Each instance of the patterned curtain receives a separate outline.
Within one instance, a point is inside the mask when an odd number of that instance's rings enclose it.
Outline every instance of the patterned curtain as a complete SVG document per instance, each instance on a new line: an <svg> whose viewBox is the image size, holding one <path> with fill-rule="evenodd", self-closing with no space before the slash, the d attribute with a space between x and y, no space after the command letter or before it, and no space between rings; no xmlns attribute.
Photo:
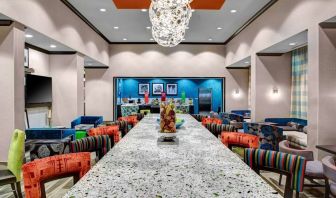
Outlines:
<svg viewBox="0 0 336 198"><path fill-rule="evenodd" d="M307 47L304 47L297 49L292 52L292 83L291 106L291 116L292 118L296 118L307 119L308 96L307 77L307 66L308 62Z"/></svg>

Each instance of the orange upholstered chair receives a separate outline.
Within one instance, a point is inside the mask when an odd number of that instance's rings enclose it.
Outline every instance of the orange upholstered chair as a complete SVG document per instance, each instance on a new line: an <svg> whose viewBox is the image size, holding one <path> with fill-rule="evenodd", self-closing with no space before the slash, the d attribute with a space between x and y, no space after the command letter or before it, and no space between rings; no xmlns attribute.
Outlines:
<svg viewBox="0 0 336 198"><path fill-rule="evenodd" d="M208 124L214 123L217 124L222 124L222 120L221 120L217 118L202 118L202 125L205 126Z"/></svg>
<svg viewBox="0 0 336 198"><path fill-rule="evenodd" d="M134 127L139 121L138 122L138 118L137 115L133 115L135 116L131 116L121 117L117 120L122 121L126 121L131 125Z"/></svg>
<svg viewBox="0 0 336 198"><path fill-rule="evenodd" d="M119 130L119 126L117 125L114 125L110 126L106 126L95 128L91 128L89 131L89 136L95 136L106 135L110 136L111 141L113 141L112 144L119 142L121 138L121 132Z"/></svg>
<svg viewBox="0 0 336 198"><path fill-rule="evenodd" d="M233 145L234 146L238 146L248 148L258 148L259 146L259 137L254 135L242 133L234 132L222 132L221 135L221 139L222 143L231 149Z"/></svg>
<svg viewBox="0 0 336 198"><path fill-rule="evenodd" d="M82 177L90 170L90 152L84 152L82 153L74 153L54 156L41 159L35 160L26 164L22 167L24 182L24 186L26 198L40 198L46 196L45 192L44 183L57 179L72 176L74 177L74 181L75 183Z"/></svg>

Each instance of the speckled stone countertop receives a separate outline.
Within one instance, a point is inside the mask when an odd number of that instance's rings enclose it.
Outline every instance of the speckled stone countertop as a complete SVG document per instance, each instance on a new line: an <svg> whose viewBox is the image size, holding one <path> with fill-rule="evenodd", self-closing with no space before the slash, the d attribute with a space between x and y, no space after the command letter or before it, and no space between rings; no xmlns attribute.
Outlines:
<svg viewBox="0 0 336 198"><path fill-rule="evenodd" d="M158 145L157 140L159 136L159 125L157 122L158 115L152 114L147 116L137 125L65 195L65 197L91 198L116 197L130 198L135 197L153 198L162 197L228 197L233 198L244 197L248 198L253 197L280 197L273 188L266 183L255 173L239 158L227 148L206 129L202 125L189 115L178 115L179 118L183 118L186 122L182 128L178 130L177 136L179 139L179 145Z"/></svg>

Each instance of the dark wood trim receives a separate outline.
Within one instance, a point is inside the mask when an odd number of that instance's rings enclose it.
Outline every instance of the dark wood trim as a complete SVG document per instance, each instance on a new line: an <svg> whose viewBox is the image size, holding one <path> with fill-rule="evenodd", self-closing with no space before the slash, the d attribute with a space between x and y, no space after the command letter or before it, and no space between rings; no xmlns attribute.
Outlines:
<svg viewBox="0 0 336 198"><path fill-rule="evenodd" d="M258 53L255 55L260 56L281 56L286 53Z"/></svg>
<svg viewBox="0 0 336 198"><path fill-rule="evenodd" d="M250 19L241 27L228 39L224 42L224 45L226 45L232 40L245 29L252 23L260 16L265 12L277 2L279 1L277 0L272 0L267 4L260 10Z"/></svg>
<svg viewBox="0 0 336 198"><path fill-rule="evenodd" d="M13 22L14 21L8 20L0 20L0 26L10 26Z"/></svg>
<svg viewBox="0 0 336 198"><path fill-rule="evenodd" d="M84 66L84 69L107 69L110 67L106 66Z"/></svg>
<svg viewBox="0 0 336 198"><path fill-rule="evenodd" d="M226 67L226 69L250 69L250 66L244 67L240 67L228 66L230 67Z"/></svg>
<svg viewBox="0 0 336 198"><path fill-rule="evenodd" d="M214 43L210 42L183 42L180 44L197 45L225 45L227 44L241 32L246 28L254 21L279 0L272 0L267 4L260 10L250 19L241 27L230 37L224 42L218 42ZM69 0L59 0L62 2L72 11L84 22L93 30L104 39L107 43L112 44L158 44L154 42L112 42L101 32L86 18L80 13L80 11L75 8L72 4L67 1Z"/></svg>
<svg viewBox="0 0 336 198"><path fill-rule="evenodd" d="M321 24L320 22L320 27L327 29L336 29L336 23L334 22L322 22Z"/></svg>
<svg viewBox="0 0 336 198"><path fill-rule="evenodd" d="M111 44L110 40L96 28L93 24L80 13L80 11L79 11L70 3L66 0L61 0L61 2L62 2L75 14L84 22L93 30L100 36L108 43Z"/></svg>
<svg viewBox="0 0 336 198"><path fill-rule="evenodd" d="M51 55L70 55L78 53L75 51L49 51L34 45L27 43L25 43L25 47L28 48L33 49L40 52Z"/></svg>

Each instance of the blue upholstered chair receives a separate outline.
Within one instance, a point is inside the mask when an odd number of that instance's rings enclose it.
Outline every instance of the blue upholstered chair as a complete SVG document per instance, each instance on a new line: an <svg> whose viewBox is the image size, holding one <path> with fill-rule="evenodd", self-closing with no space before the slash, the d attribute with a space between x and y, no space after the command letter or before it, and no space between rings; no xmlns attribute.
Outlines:
<svg viewBox="0 0 336 198"><path fill-rule="evenodd" d="M94 127L96 127L101 124L103 123L103 117L101 116L81 116L77 118L71 122L71 128L76 128L74 127L81 124L94 125Z"/></svg>
<svg viewBox="0 0 336 198"><path fill-rule="evenodd" d="M276 123L278 127L279 126L286 126L291 122L296 123L303 126L307 126L308 124L307 120L296 118L267 118L266 117L265 122L269 122Z"/></svg>
<svg viewBox="0 0 336 198"><path fill-rule="evenodd" d="M243 116L250 116L251 115L251 111L249 110L232 110L231 113L236 114Z"/></svg>
<svg viewBox="0 0 336 198"><path fill-rule="evenodd" d="M31 128L25 130L27 140L42 139L62 139L70 136L72 140L74 140L76 131L73 129L66 129L48 128Z"/></svg>

